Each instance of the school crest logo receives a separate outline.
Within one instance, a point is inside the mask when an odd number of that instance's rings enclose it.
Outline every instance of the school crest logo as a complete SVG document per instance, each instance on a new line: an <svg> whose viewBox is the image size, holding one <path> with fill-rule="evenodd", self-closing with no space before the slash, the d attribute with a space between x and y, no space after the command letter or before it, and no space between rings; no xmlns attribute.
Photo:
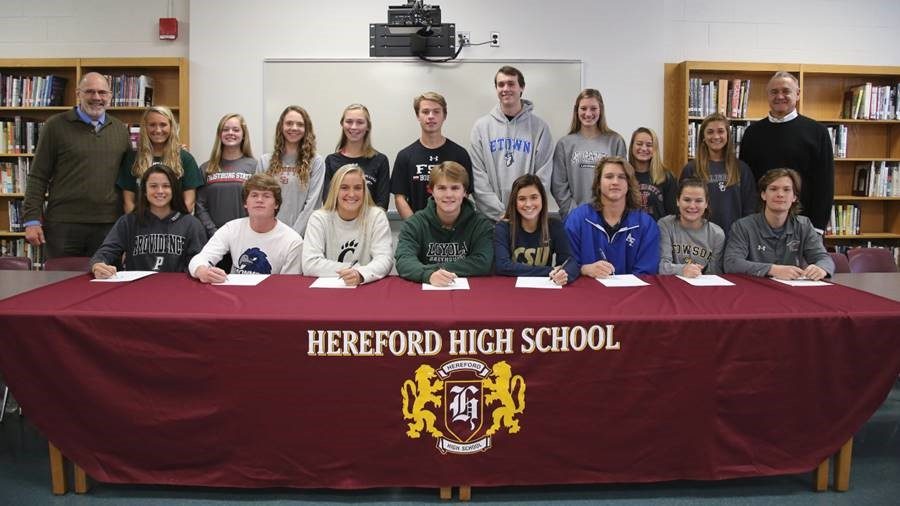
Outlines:
<svg viewBox="0 0 900 506"><path fill-rule="evenodd" d="M505 429L510 434L517 434L521 429L518 415L524 414L526 385L522 375L514 375L508 363L502 360L489 368L485 363L475 359L456 359L442 364L437 370L426 364L418 366L413 379L405 380L401 389L403 418L408 421L406 434L409 438L418 439L424 432L436 439L436 447L441 453L470 454L486 451L492 446L492 437Z"/></svg>

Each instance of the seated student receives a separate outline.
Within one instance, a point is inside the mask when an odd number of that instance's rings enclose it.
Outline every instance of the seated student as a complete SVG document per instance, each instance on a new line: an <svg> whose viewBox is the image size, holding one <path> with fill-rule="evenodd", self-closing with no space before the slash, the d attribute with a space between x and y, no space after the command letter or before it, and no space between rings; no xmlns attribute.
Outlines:
<svg viewBox="0 0 900 506"><path fill-rule="evenodd" d="M466 190L469 186L468 172L461 164L446 160L432 169L429 181L432 196L423 210L417 212L404 223L400 232L395 256L397 273L405 279L418 282L426 282L436 286L449 286L457 276L490 275L493 256L491 237L492 222L475 210L474 206L466 197Z"/></svg>
<svg viewBox="0 0 900 506"><path fill-rule="evenodd" d="M224 270L214 266L225 254L230 252L233 262L230 273L281 274L300 274L302 237L289 226L276 218L276 214L281 204L281 188L273 176L266 174L254 174L243 184L243 200L248 216L229 221L219 228L199 254L192 258L189 265L190 274L204 283L222 283L228 278Z"/></svg>
<svg viewBox="0 0 900 506"><path fill-rule="evenodd" d="M725 240L724 231L717 225L709 221L708 186L697 178L688 178L680 181L676 196L677 214L665 216L658 221L660 233L660 255L659 274L680 275L690 278L697 277L702 274L721 274Z"/></svg>
<svg viewBox="0 0 900 506"><path fill-rule="evenodd" d="M531 174L521 176L514 181L504 217L494 226L494 240L495 270L497 274L513 276L549 276L557 285L563 285L578 278L580 266L571 254L569 241L562 224L558 219L549 217L546 205L546 191L539 177ZM564 268L554 267L554 263L558 266L565 264Z"/></svg>
<svg viewBox="0 0 900 506"><path fill-rule="evenodd" d="M824 247L822 239L806 216L798 216L801 187L799 174L795 170L782 168L769 170L760 178L758 185L763 206L762 212L747 216L735 222L730 232L725 252L724 264L726 272L789 279L805 278L819 280L834 273L834 262Z"/></svg>
<svg viewBox="0 0 900 506"><path fill-rule="evenodd" d="M657 274L659 260L659 230L651 216L641 210L641 196L633 168L623 157L604 157L598 162L592 187L594 202L580 205L568 215L565 224L575 258L581 266L581 274L596 278L619 274Z"/></svg>
<svg viewBox="0 0 900 506"><path fill-rule="evenodd" d="M314 211L309 220L302 255L303 273L308 276L341 277L347 285L353 286L378 280L389 274L393 264L393 254L390 226L385 212L374 204L368 189L363 169L354 163L342 167L334 174L326 200L322 208Z"/></svg>
<svg viewBox="0 0 900 506"><path fill-rule="evenodd" d="M179 178L170 167L160 164L155 164L143 171L138 188L138 197L135 211L120 217L106 237L103 243L90 260L92 272L96 278L103 279L114 276L124 253L124 266L126 270L142 270L168 272L185 272L190 259L199 252L206 242L206 232L200 221L189 213L186 206Z"/></svg>

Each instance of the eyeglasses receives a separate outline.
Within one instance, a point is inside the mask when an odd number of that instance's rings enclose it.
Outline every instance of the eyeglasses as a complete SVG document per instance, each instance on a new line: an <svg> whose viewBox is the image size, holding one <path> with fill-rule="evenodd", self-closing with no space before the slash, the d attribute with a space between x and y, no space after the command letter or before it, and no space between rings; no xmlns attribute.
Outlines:
<svg viewBox="0 0 900 506"><path fill-rule="evenodd" d="M79 92L84 95L92 96L93 95L97 95L101 97L107 97L111 95L111 91L106 90L80 89Z"/></svg>

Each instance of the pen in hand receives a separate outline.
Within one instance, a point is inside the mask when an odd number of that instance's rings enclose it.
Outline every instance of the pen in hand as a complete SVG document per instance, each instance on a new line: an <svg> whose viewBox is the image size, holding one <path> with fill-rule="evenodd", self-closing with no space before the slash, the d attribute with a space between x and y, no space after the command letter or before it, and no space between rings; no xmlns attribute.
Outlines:
<svg viewBox="0 0 900 506"><path fill-rule="evenodd" d="M601 257L601 260L606 262L610 264L612 268L612 273L611 271L610 276L615 275L615 267L608 259L603 248L602 247L598 249L598 250Z"/></svg>
<svg viewBox="0 0 900 506"><path fill-rule="evenodd" d="M552 269L548 277L552 280L554 275L555 274L560 270L565 268L566 265L571 257L567 257L562 264L561 264L557 266Z"/></svg>

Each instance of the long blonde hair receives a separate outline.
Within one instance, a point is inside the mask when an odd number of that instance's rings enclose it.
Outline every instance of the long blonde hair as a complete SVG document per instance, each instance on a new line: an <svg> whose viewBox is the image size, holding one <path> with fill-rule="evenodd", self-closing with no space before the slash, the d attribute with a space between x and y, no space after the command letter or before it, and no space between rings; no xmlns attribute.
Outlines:
<svg viewBox="0 0 900 506"><path fill-rule="evenodd" d="M357 251L364 251L367 246L368 238L367 234L369 223L370 212L384 212L374 202L371 196L366 179L364 170L357 164L346 164L339 168L334 175L331 180L328 193L321 209L329 211L329 220L340 219L337 208L338 202L338 197L340 186L346 176L350 174L358 174L362 180L363 184L363 204L356 219L359 232L360 230L359 245L360 249Z"/></svg>
<svg viewBox="0 0 900 506"><path fill-rule="evenodd" d="M650 168L649 170L651 182L657 185L663 184L666 179L666 169L659 155L659 143L657 135L652 129L645 127L639 127L632 134L628 150L628 161L634 166L636 163L634 152L634 144L636 137L639 133L644 133L650 136L653 147L653 155L650 161Z"/></svg>
<svg viewBox="0 0 900 506"><path fill-rule="evenodd" d="M367 108L361 104L355 103L347 106L344 110L340 119L341 131L341 135L336 147L335 151L340 152L345 146L348 140L343 127L343 122L348 111L355 110L361 110L365 117L367 124L367 129L363 141L363 158L373 158L378 152L373 148L371 140L373 124L372 126L371 116Z"/></svg>
<svg viewBox="0 0 900 506"><path fill-rule="evenodd" d="M701 124L700 129L700 135L697 152L697 157L695 165L695 176L703 182L708 183L710 174L709 169L711 157L708 147L705 142L705 131L708 125L713 122L724 122L726 130L726 145L724 155L724 161L727 177L726 186L732 186L740 183L740 175L739 164L731 137L731 129L729 120L726 116L717 112L706 117Z"/></svg>
<svg viewBox="0 0 900 506"><path fill-rule="evenodd" d="M222 148L221 134L225 124L229 120L233 118L238 118L242 130L243 136L241 144L241 151L243 156L251 158L253 157L248 129L244 117L236 113L230 113L223 116L218 125L216 133L216 137L213 147L206 169L206 174L208 175L217 173L221 170Z"/></svg>
<svg viewBox="0 0 900 506"><path fill-rule="evenodd" d="M267 173L274 176L286 170L296 173L301 186L308 186L312 161L316 153L316 139L310 117L306 110L296 105L290 105L284 109L279 118L275 131L274 148ZM283 160L285 141L283 130L283 123L286 116L290 112L296 112L303 117L305 133L299 144L296 165L290 169L284 166Z"/></svg>
<svg viewBox="0 0 900 506"><path fill-rule="evenodd" d="M170 168L177 178L182 178L184 174L180 156L181 145L178 125L171 110L164 106L151 106L146 109L141 118L139 140L134 162L131 171L134 176L140 178L148 168L154 164L153 157L153 148L148 131L148 120L149 114L154 113L164 117L169 123L170 133L165 143L160 163Z"/></svg>

